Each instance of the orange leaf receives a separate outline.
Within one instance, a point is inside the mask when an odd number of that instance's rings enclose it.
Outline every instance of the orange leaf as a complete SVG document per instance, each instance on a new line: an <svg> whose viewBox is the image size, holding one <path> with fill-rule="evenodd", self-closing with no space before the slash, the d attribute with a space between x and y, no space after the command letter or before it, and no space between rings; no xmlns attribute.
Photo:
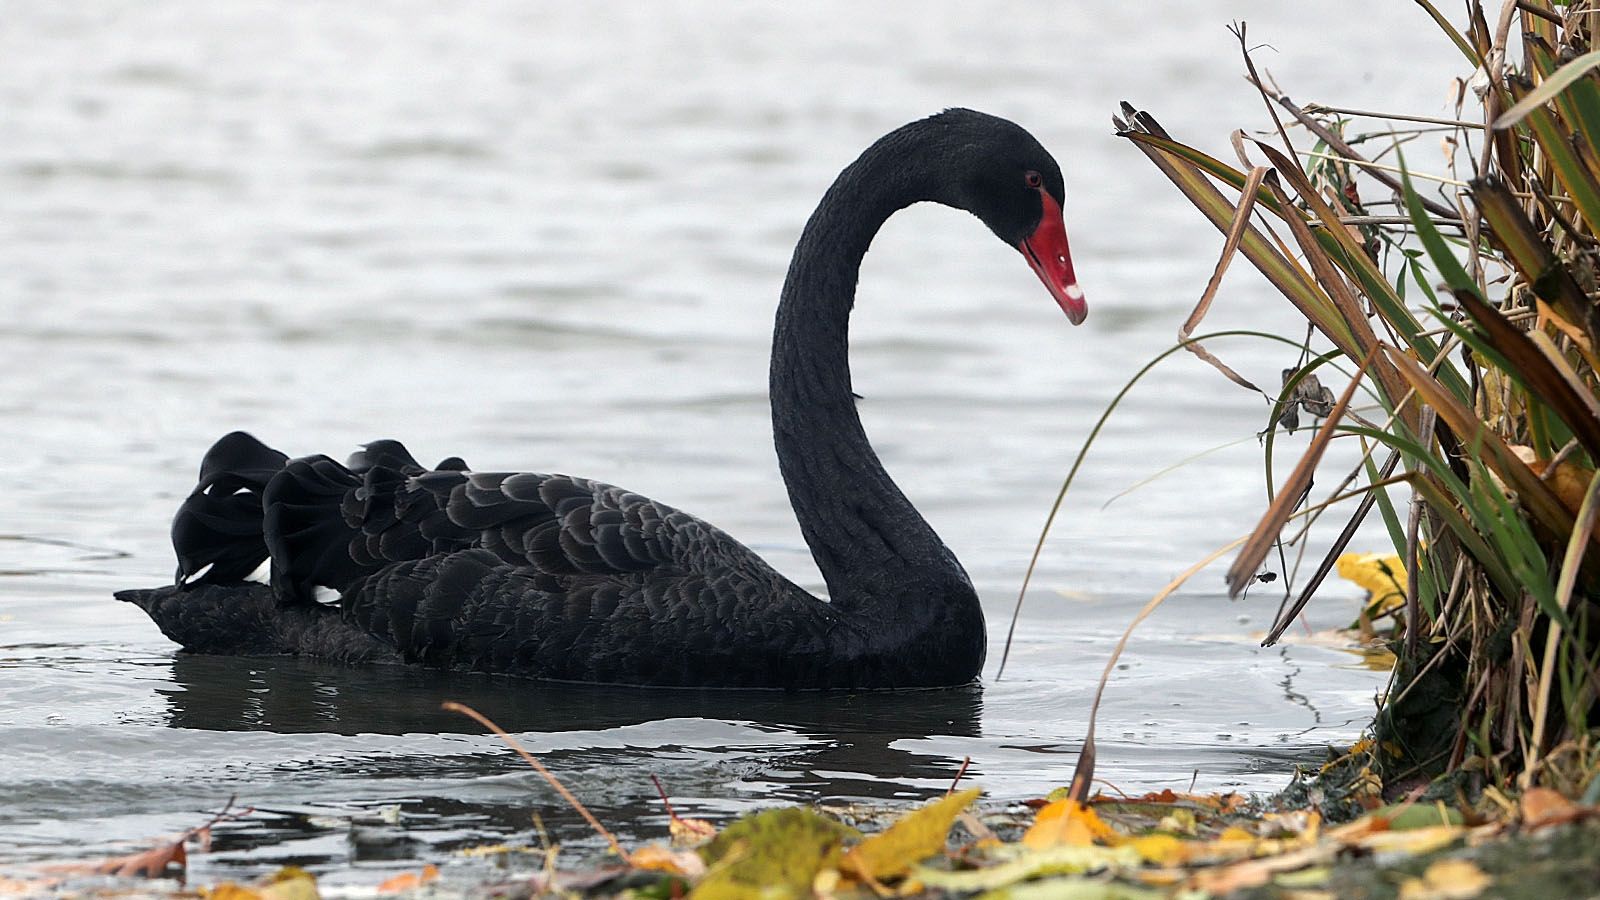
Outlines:
<svg viewBox="0 0 1600 900"><path fill-rule="evenodd" d="M377 888L378 893L396 893L414 890L423 885L438 878L438 868L432 864L426 864L420 872L407 872L396 875L380 883Z"/></svg>
<svg viewBox="0 0 1600 900"><path fill-rule="evenodd" d="M1089 845L1097 841L1112 846L1122 842L1122 836L1099 818L1092 808L1086 807L1071 799L1062 799L1054 802L1039 810L1034 823L1023 836L1023 844L1032 850L1062 845Z"/></svg>

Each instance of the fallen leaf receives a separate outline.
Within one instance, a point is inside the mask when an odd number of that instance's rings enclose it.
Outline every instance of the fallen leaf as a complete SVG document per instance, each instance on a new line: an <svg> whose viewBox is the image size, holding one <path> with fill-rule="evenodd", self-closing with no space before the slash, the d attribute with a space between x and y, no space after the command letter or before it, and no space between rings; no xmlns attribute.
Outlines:
<svg viewBox="0 0 1600 900"><path fill-rule="evenodd" d="M206 900L262 900L262 894L253 888L229 881L225 881L209 888L200 888L200 894Z"/></svg>
<svg viewBox="0 0 1600 900"><path fill-rule="evenodd" d="M1367 835L1350 845L1375 853L1400 853L1413 855L1427 853L1450 845L1467 836L1467 829L1457 826L1436 826L1396 831L1376 831Z"/></svg>
<svg viewBox="0 0 1600 900"><path fill-rule="evenodd" d="M1399 900L1469 900L1479 895L1494 880L1472 862L1459 859L1438 860L1430 865L1421 878L1409 878L1400 885Z"/></svg>
<svg viewBox="0 0 1600 900"><path fill-rule="evenodd" d="M858 831L811 810L802 808L780 808L750 814L725 827L712 841L698 851L708 866L708 872L688 895L695 900L739 900L750 896L807 897L817 873L836 855L845 839L860 836Z"/></svg>
<svg viewBox="0 0 1600 900"><path fill-rule="evenodd" d="M937 853L944 848L950 828L956 816L974 801L982 791L976 787L940 798L902 817L881 833L871 836L845 852L839 869L869 882L892 879L905 873L911 865Z"/></svg>
<svg viewBox="0 0 1600 900"><path fill-rule="evenodd" d="M1015 885L983 896L982 900L1159 900L1167 895L1160 892L1092 879L1072 878L1058 878Z"/></svg>
<svg viewBox="0 0 1600 900"><path fill-rule="evenodd" d="M630 854L628 862L636 869L658 871L681 876L692 880L701 877L707 870L706 864L699 854L689 850L676 850L657 844L652 844Z"/></svg>
<svg viewBox="0 0 1600 900"><path fill-rule="evenodd" d="M1441 804L1411 803L1390 805L1374 811L1373 816L1386 820L1388 830L1404 830L1445 825L1461 826L1465 820L1458 810L1445 807Z"/></svg>
<svg viewBox="0 0 1600 900"><path fill-rule="evenodd" d="M1276 873L1300 870L1321 862L1332 855L1332 848L1310 847L1298 851L1259 859L1249 860L1218 868L1198 871L1190 878L1189 887L1218 895L1266 884Z"/></svg>
<svg viewBox="0 0 1600 900"><path fill-rule="evenodd" d="M1156 827L1162 831L1191 835L1196 834L1198 823L1196 817L1192 811L1182 808L1177 808L1160 820Z"/></svg>
<svg viewBox="0 0 1600 900"><path fill-rule="evenodd" d="M420 872L405 872L394 876L380 883L377 888L378 893L395 893L414 890L423 885L438 878L438 867L432 864L426 864Z"/></svg>
<svg viewBox="0 0 1600 900"><path fill-rule="evenodd" d="M305 870L294 866L286 866L250 885L242 885L229 881L207 888L202 888L199 893L207 900L318 900L319 896L314 876ZM386 889L381 885L378 890L382 893ZM390 879L385 886L396 879Z"/></svg>
<svg viewBox="0 0 1600 900"><path fill-rule="evenodd" d="M1572 821L1583 814L1582 809L1556 791L1546 788L1535 787L1527 790L1521 797L1520 805L1523 821L1528 828L1534 829Z"/></svg>
<svg viewBox="0 0 1600 900"><path fill-rule="evenodd" d="M151 878L165 877L169 868L176 867L180 876L186 871L187 854L185 848L185 840L180 838L176 841L133 854L106 860L94 866L94 872L121 877L141 876Z"/></svg>
<svg viewBox="0 0 1600 900"><path fill-rule="evenodd" d="M709 841L716 836L717 830L713 824L706 820L694 818L685 818L672 815L669 819L669 832L672 842L676 846L690 848L697 847Z"/></svg>
<svg viewBox="0 0 1600 900"><path fill-rule="evenodd" d="M990 891L1008 887L1023 881L1049 875L1082 874L1106 869L1117 870L1137 868L1141 862L1139 854L1130 846L1112 848L1093 846L1058 846L1036 851L1024 851L1007 861L981 869L954 871L918 866L912 866L912 877L927 887L952 892L969 892Z"/></svg>
<svg viewBox="0 0 1600 900"><path fill-rule="evenodd" d="M1094 810L1071 799L1060 799L1037 811L1034 823L1023 836L1022 843L1031 850L1063 845L1088 845L1098 840L1110 844L1118 843L1122 837L1101 820Z"/></svg>
<svg viewBox="0 0 1600 900"><path fill-rule="evenodd" d="M297 866L284 866L265 879L265 886L258 891L264 900L319 900L319 894L314 876L309 872Z"/></svg>
<svg viewBox="0 0 1600 900"><path fill-rule="evenodd" d="M1167 834L1151 834L1133 838L1127 845L1136 851L1142 859L1156 865L1167 866L1179 864L1188 857L1186 842Z"/></svg>

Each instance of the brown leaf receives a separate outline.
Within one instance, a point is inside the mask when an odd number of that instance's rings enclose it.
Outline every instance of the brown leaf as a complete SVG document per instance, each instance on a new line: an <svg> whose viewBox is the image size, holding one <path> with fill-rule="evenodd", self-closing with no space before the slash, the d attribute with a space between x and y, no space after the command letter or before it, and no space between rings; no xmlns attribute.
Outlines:
<svg viewBox="0 0 1600 900"><path fill-rule="evenodd" d="M1224 247L1212 275L1195 307L1178 331L1178 341L1187 341L1209 310L1225 273L1235 256L1254 210L1255 201L1263 179L1268 171L1265 167L1255 167L1250 173L1241 194L1241 199L1226 235ZM1233 382L1249 390L1260 392L1258 387L1234 371L1196 341L1186 345L1188 350L1211 365Z"/></svg>
<svg viewBox="0 0 1600 900"><path fill-rule="evenodd" d="M1573 803L1558 792L1547 788L1534 787L1527 790L1522 796L1520 806L1524 823L1528 828L1535 829L1570 822L1585 815L1585 809Z"/></svg>

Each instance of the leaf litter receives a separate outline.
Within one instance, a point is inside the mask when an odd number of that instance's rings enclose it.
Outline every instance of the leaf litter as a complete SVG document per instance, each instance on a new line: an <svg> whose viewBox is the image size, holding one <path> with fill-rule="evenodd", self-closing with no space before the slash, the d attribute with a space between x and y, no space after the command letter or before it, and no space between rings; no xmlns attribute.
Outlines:
<svg viewBox="0 0 1600 900"><path fill-rule="evenodd" d="M555 848L546 848L543 867L519 872L513 867L494 885L457 876L448 861L423 865L368 887L319 886L313 874L292 866L249 883L223 882L193 890L181 884L189 846L206 852L211 826L249 814L230 812L231 802L208 822L148 851L98 862L53 867L36 879L0 879L0 896L73 893L72 875L100 875L99 896L198 896L211 900L304 900L336 896L520 896L683 898L710 900L753 898L878 898L894 896L1130 900L1248 895L1310 899L1341 897L1375 865L1395 870L1374 895L1415 900L1455 900L1502 893L1507 863L1538 852L1538 845L1575 840L1594 870L1593 848L1600 840L1600 807L1535 787L1515 799L1489 794L1472 803L1434 791L1387 802L1368 765L1381 748L1363 740L1296 782L1300 788L1269 799L1165 790L1133 796L1096 793L1080 801L1066 786L1035 800L995 807L981 803L981 788L955 790L900 815L868 836L827 811L803 807L768 809L745 815L722 828L669 811L668 841L629 850L618 841L607 858L585 860L573 870L557 871ZM513 858L517 849L499 845L460 851L456 856ZM485 718L487 726L527 759L527 752ZM1522 847L1490 861L1483 851L1511 845ZM1337 810L1356 810L1345 822L1330 823Z"/></svg>

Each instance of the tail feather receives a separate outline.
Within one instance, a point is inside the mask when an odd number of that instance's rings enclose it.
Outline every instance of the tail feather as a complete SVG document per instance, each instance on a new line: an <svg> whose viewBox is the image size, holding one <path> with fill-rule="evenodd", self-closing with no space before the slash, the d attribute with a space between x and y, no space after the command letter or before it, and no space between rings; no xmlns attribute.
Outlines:
<svg viewBox="0 0 1600 900"><path fill-rule="evenodd" d="M272 557L271 584L275 593L285 602L314 600L317 585L342 590L371 571L371 567L358 563L351 555L352 544L361 536L359 517L347 518L343 508L347 497L362 486L362 477L328 457L320 455L293 460L269 484L265 493L263 520L266 543Z"/></svg>
<svg viewBox="0 0 1600 900"><path fill-rule="evenodd" d="M200 583L226 583L244 580L269 557L262 526L262 496L269 481L286 465L287 457L243 432L233 432L218 440L203 457L197 486L183 503L173 521L171 535L178 562L175 580L180 584L192 581Z"/></svg>

